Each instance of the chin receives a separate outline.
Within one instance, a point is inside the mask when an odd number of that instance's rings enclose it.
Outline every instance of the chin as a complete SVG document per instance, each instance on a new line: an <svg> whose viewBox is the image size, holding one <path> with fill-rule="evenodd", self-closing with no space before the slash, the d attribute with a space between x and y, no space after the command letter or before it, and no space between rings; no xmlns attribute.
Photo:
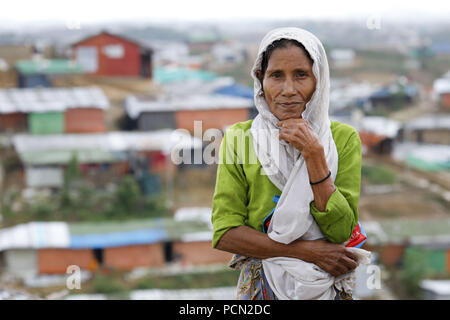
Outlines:
<svg viewBox="0 0 450 320"><path fill-rule="evenodd" d="M290 119L296 119L301 118L301 113L296 112L294 113L288 113L277 116L277 117L280 121Z"/></svg>

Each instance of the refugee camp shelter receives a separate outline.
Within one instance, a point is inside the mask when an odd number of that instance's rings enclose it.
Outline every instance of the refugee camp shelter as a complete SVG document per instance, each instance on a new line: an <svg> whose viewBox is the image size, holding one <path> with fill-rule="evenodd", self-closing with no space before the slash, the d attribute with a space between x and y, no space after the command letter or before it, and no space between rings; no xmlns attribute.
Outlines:
<svg viewBox="0 0 450 320"><path fill-rule="evenodd" d="M73 53L73 57L86 73L98 76L133 76L147 78L152 78L152 58L153 50L147 45L139 41L115 34L104 31L103 32L90 36L72 44Z"/></svg>
<svg viewBox="0 0 450 320"><path fill-rule="evenodd" d="M17 80L17 87L22 88L45 87L52 87L52 77L73 74L79 74L83 73L83 69L73 60L63 59L47 59L39 58L41 59L21 60L15 63L15 69L18 75Z"/></svg>
<svg viewBox="0 0 450 320"><path fill-rule="evenodd" d="M171 130L163 130L151 132L117 132L82 134L65 134L43 135L18 134L13 137L13 146L23 164L25 181L28 187L50 186L61 187L64 168L74 157L81 166L82 172L87 172L97 177L96 182L101 183L100 176L107 176L120 177L130 172L134 173L138 170L153 174L164 174L168 171L172 172L176 168L171 159L171 152L174 146L187 150L201 148L201 141L194 139L189 135Z"/></svg>
<svg viewBox="0 0 450 320"><path fill-rule="evenodd" d="M394 149L394 143L398 138L402 128L402 126L400 122L385 117L377 116L364 116L358 109L350 116L338 116L334 115L330 116L330 120L341 122L349 125L353 127L358 131L361 141L363 153L390 154Z"/></svg>
<svg viewBox="0 0 450 320"><path fill-rule="evenodd" d="M212 231L210 226L201 221L177 221L172 218L139 219L139 220L68 223L62 222L32 222L8 228L0 229L0 254L4 256L2 269L20 277L34 277L47 274L66 274L67 268L71 265L75 265L84 270L93 271L102 268L130 271L136 268L162 268L168 263L179 263L184 266L224 263L229 261L231 254L211 248Z"/></svg>
<svg viewBox="0 0 450 320"><path fill-rule="evenodd" d="M450 108L450 71L444 75L440 78L436 79L433 83L433 93L437 101L439 106L444 110L449 110Z"/></svg>
<svg viewBox="0 0 450 320"><path fill-rule="evenodd" d="M393 145L398 135L401 128L401 124L394 120L378 116L366 116L361 119L357 125L357 129L359 133L362 145L365 146L368 152L373 152L379 154L390 154L393 150Z"/></svg>
<svg viewBox="0 0 450 320"><path fill-rule="evenodd" d="M401 264L408 250L421 254L427 266L428 271L431 275L438 276L450 274L450 219L443 219L414 219L390 221L365 221L361 222L367 234L371 247L380 253L379 259L382 264L386 266L397 266Z"/></svg>
<svg viewBox="0 0 450 320"><path fill-rule="evenodd" d="M97 132L105 132L106 130L104 111L109 107L109 102L101 89L94 86L89 87L49 88L0 89L0 132L28 132L32 134L51 134L74 133Z"/></svg>
<svg viewBox="0 0 450 320"><path fill-rule="evenodd" d="M218 94L191 94L183 98L170 96L151 97L138 95L132 95L128 97L125 102L125 109L129 118L137 120L137 129L143 131L155 130L163 128L184 129L194 133L194 121L201 121L203 130L214 128L221 130L234 123L248 120L250 115L249 111L253 106L253 100L244 98Z"/></svg>
<svg viewBox="0 0 450 320"><path fill-rule="evenodd" d="M450 145L450 115L444 114L431 114L427 115L424 115L410 121L405 125L405 138L410 141L419 143L432 144L437 144Z"/></svg>
<svg viewBox="0 0 450 320"><path fill-rule="evenodd" d="M425 279L420 282L420 286L423 291L423 299L428 300L450 300L450 280Z"/></svg>

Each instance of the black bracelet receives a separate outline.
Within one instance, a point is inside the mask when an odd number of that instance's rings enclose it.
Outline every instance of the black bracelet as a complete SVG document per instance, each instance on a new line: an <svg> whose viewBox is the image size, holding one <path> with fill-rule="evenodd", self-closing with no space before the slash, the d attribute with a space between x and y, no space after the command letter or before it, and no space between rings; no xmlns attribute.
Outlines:
<svg viewBox="0 0 450 320"><path fill-rule="evenodd" d="M331 176L331 171L329 171L328 175L324 178L322 180L315 182L311 182L310 180L310 184L312 185L315 185L325 181L326 180Z"/></svg>

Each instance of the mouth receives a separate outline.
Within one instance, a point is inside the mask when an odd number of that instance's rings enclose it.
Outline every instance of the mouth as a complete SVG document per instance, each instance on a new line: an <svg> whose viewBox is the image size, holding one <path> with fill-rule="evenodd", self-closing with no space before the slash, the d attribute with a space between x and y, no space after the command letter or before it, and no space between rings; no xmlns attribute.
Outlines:
<svg viewBox="0 0 450 320"><path fill-rule="evenodd" d="M285 108L290 108L298 106L302 104L302 102L291 102L287 103L279 103L277 104Z"/></svg>

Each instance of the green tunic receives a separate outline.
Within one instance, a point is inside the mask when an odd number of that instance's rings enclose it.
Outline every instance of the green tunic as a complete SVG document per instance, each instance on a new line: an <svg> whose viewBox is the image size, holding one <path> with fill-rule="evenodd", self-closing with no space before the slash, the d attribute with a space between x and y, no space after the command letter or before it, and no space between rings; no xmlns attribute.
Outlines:
<svg viewBox="0 0 450 320"><path fill-rule="evenodd" d="M281 195L281 191L273 184L267 176L261 173L262 167L256 156L250 131L252 120L243 122L237 123L228 128L221 143L215 190L212 206L213 239L212 244L214 248L223 234L231 228L243 225L262 231L263 220L277 204L273 202L274 195ZM360 192L361 170L361 143L358 132L351 126L339 122L331 121L331 128L332 135L336 145L338 156L338 172L334 182L336 189L329 199L324 212L319 211L314 204L314 200L310 204L310 210L321 230L328 240L334 243L342 243L349 239L358 220L358 204Z"/></svg>

